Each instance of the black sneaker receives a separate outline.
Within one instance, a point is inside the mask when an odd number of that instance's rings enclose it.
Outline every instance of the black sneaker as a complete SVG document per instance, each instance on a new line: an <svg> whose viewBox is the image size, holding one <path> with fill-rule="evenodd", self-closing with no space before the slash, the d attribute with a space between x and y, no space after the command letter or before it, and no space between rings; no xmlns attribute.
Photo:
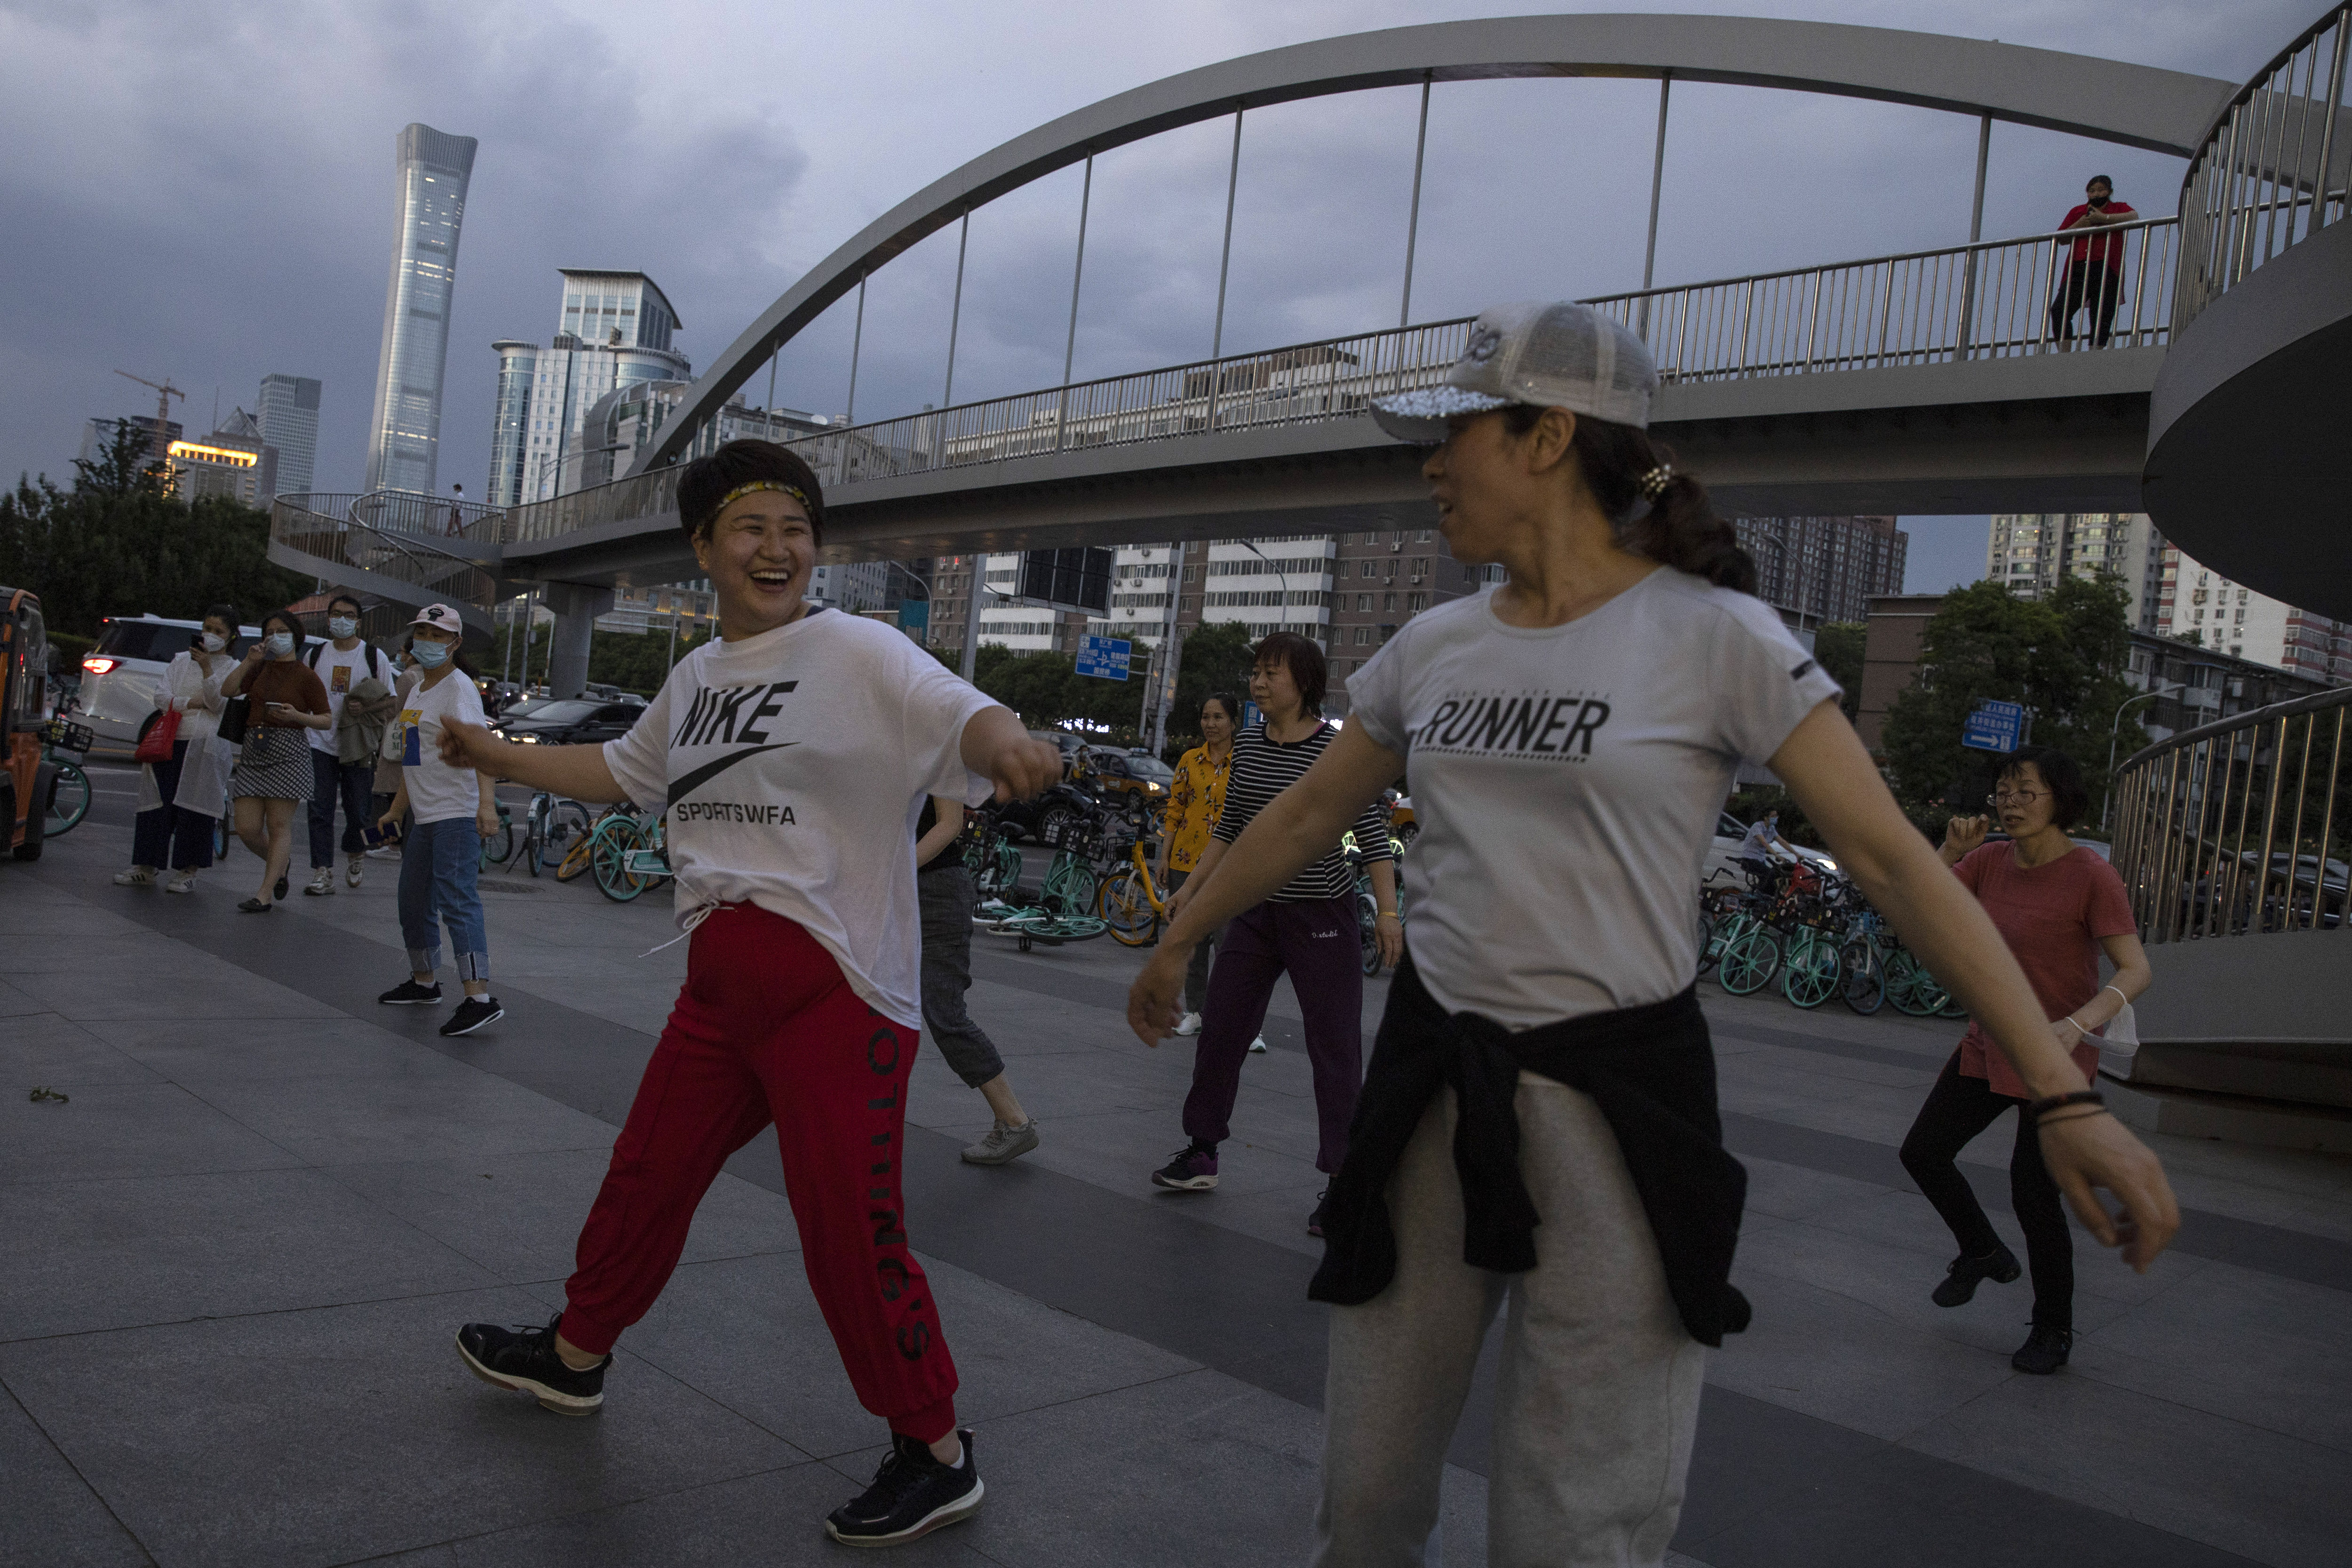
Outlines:
<svg viewBox="0 0 2352 1568"><path fill-rule="evenodd" d="M1152 1173L1151 1180L1157 1186L1181 1191L1204 1191L1213 1189L1218 1183L1218 1162L1213 1149L1192 1144L1178 1152L1167 1165Z"/></svg>
<svg viewBox="0 0 2352 1568"><path fill-rule="evenodd" d="M378 1000L381 1005L438 1005L442 999L442 990L437 981L430 985L418 984L411 978L380 995Z"/></svg>
<svg viewBox="0 0 2352 1568"><path fill-rule="evenodd" d="M935 1459L926 1443L894 1433L892 1451L881 1463L872 1485L856 1499L828 1515L824 1530L836 1542L859 1546L885 1546L904 1543L977 1512L986 1490L976 1470L971 1431L959 1432L963 1452L960 1463L952 1468Z"/></svg>
<svg viewBox="0 0 2352 1568"><path fill-rule="evenodd" d="M2016 1281L2021 1276L2020 1264L2005 1246L1998 1246L1991 1253L1973 1258L1963 1255L1949 1264L1947 1279L1932 1291L1932 1299L1938 1307L1955 1308L1970 1301L1980 1281L1988 1279L2003 1285Z"/></svg>
<svg viewBox="0 0 2352 1568"><path fill-rule="evenodd" d="M531 1394L543 1408L560 1414L586 1416L599 1409L603 1400L602 1383L613 1358L608 1354L596 1366L584 1372L573 1370L563 1363L554 1342L561 1313L544 1328L505 1327L486 1323L468 1323L458 1331L456 1342L463 1359L477 1376L497 1387Z"/></svg>
<svg viewBox="0 0 2352 1568"><path fill-rule="evenodd" d="M2029 1374L2049 1375L2068 1363L2073 1335L2071 1329L2036 1323L2032 1327L2029 1339L2011 1358L2013 1370Z"/></svg>
<svg viewBox="0 0 2352 1568"><path fill-rule="evenodd" d="M503 1017L503 1008L493 996L478 998L469 996L462 1000L451 1018L440 1026L439 1033L445 1037L457 1037L470 1034Z"/></svg>
<svg viewBox="0 0 2352 1568"><path fill-rule="evenodd" d="M1328 1199L1328 1186L1318 1193L1317 1206L1308 1218L1307 1229L1309 1236L1319 1238L1324 1236L1324 1224Z"/></svg>

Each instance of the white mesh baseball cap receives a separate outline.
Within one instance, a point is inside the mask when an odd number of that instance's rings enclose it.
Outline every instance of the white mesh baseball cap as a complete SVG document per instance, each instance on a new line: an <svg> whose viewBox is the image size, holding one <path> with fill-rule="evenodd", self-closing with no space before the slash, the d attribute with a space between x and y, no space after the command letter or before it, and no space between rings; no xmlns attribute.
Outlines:
<svg viewBox="0 0 2352 1568"><path fill-rule="evenodd" d="M1646 429L1657 375L1651 353L1634 332L1587 304L1558 301L1513 303L1487 310L1473 322L1467 349L1450 369L1444 384L1372 400L1371 413L1382 430L1401 440L1431 445L1446 439L1446 419L1517 404L1560 407L1594 418Z"/></svg>

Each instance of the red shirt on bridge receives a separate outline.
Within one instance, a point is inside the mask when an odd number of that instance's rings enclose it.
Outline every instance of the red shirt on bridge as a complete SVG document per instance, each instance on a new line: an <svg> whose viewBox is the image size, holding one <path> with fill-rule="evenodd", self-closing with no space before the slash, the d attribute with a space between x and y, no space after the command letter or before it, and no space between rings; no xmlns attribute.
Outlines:
<svg viewBox="0 0 2352 1568"><path fill-rule="evenodd" d="M2095 228L2087 230L2072 241L2070 259L2074 261L2093 260L2100 262L2111 269L2119 270L2123 264L2123 237L2111 229ZM2087 204L2079 204L2068 211L2059 226L2061 230L2073 229L2095 210ZM2111 199L2101 211L2105 216L2137 217L2136 210L2121 201Z"/></svg>

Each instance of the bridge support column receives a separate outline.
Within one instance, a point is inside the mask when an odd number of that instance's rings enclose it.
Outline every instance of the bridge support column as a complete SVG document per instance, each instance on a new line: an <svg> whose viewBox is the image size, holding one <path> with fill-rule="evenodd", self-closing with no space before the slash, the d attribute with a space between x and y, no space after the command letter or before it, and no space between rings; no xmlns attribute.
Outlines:
<svg viewBox="0 0 2352 1568"><path fill-rule="evenodd" d="M549 679L550 696L560 699L582 697L587 680L592 636L595 618L609 610L614 601L614 590L588 585L551 582L544 585L545 602L554 613Z"/></svg>

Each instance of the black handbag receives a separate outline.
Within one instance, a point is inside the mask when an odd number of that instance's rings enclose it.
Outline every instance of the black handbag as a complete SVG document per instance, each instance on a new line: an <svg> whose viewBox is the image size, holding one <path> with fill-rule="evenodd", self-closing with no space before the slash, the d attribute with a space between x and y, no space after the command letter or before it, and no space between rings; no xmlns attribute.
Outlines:
<svg viewBox="0 0 2352 1568"><path fill-rule="evenodd" d="M247 738L250 710L250 698L247 694L240 693L226 699L217 725L216 733L221 740L232 745L243 744Z"/></svg>

